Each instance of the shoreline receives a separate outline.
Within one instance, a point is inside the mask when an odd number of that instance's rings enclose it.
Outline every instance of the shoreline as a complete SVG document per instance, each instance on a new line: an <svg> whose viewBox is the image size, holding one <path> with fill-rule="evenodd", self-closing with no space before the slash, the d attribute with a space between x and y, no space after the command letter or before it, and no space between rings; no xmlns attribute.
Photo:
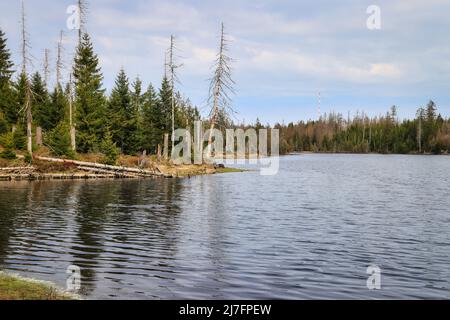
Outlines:
<svg viewBox="0 0 450 320"><path fill-rule="evenodd" d="M53 283L48 281L36 280L38 279L24 277L17 274L7 273L9 272L0 271L0 300L81 300L80 296L66 291L59 288Z"/></svg>
<svg viewBox="0 0 450 320"><path fill-rule="evenodd" d="M236 168L226 167L218 167L203 165L184 165L182 166L170 166L170 169L158 176L148 176L119 173L79 172L72 172L69 170L63 170L51 173L33 172L22 173L18 172L6 172L2 173L2 171L15 171L15 167L0 167L0 182L13 181L40 181L63 180L124 180L147 179L151 179L164 178L168 179L175 178L188 178L196 176L218 174L244 172L245 170ZM35 171L34 167L30 166L31 171Z"/></svg>
<svg viewBox="0 0 450 320"><path fill-rule="evenodd" d="M438 154L428 153L390 153L368 152L323 152L303 151L300 151L296 152L290 152L279 156L301 155L310 154L320 154L341 155L387 155L385 156L394 155L415 156L450 156L450 153L442 153Z"/></svg>
<svg viewBox="0 0 450 320"><path fill-rule="evenodd" d="M39 155L34 156L31 164L26 162L24 156L18 154L16 159L0 159L0 181L37 181L60 180L84 180L127 179L168 178L181 178L202 175L235 172L242 172L243 170L235 168L223 167L221 165L205 164L198 165L192 164L184 164L176 165L168 161L160 161L150 157L145 158L137 156L121 156L117 162L117 165L107 165L102 163L100 155L92 154L84 154L79 156L77 160L44 157Z"/></svg>

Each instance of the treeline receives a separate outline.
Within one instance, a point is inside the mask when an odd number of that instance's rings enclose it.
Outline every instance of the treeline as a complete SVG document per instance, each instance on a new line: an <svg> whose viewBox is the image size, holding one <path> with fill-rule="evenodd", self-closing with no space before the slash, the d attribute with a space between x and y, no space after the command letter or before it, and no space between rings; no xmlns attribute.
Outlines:
<svg viewBox="0 0 450 320"><path fill-rule="evenodd" d="M36 128L41 127L43 142L55 155L73 157L76 151L80 153L101 152L109 156L109 162L114 162L119 152L126 154L135 154L145 150L150 153L156 153L158 145L163 145L163 135L172 131L172 88L168 79L165 75L158 90L151 84L145 87L139 78L134 79L131 84L124 70L119 70L112 93L107 97L102 82L103 78L98 57L95 53L92 42L88 34L84 34L77 48L72 71L73 81L65 84L57 83L52 89L38 71L29 76L24 72L19 72L17 78L13 78L16 69L12 61L5 34L0 29L0 143L4 148L3 157L12 157L15 149L26 150L26 120L24 110L27 99L27 86L30 87L31 96L30 100L33 119L33 140L36 136ZM195 120L200 120L199 110L187 99L183 98L179 92L174 92L174 118L176 128L191 128ZM71 142L71 131L70 126L73 122L76 132L76 150Z"/></svg>
<svg viewBox="0 0 450 320"><path fill-rule="evenodd" d="M334 152L367 153L371 152L382 153L432 153L437 154L450 152L450 119L445 119L437 112L437 108L434 102L430 101L425 108L419 108L415 119L399 121L397 115L397 109L394 105L384 116L370 118L363 114L358 114L354 117L345 119L342 114L332 113L323 116L317 121L302 121L285 125L278 124L274 127L280 130L280 152L283 153L308 151L313 152Z"/></svg>

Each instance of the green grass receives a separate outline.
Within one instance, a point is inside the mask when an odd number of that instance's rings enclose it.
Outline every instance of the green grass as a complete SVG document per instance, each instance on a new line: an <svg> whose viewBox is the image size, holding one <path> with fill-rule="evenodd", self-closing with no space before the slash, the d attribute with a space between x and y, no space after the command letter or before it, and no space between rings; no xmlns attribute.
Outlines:
<svg viewBox="0 0 450 320"><path fill-rule="evenodd" d="M68 295L60 292L54 287L38 281L26 279L16 276L10 275L0 272L0 300L69 300L73 298Z"/></svg>

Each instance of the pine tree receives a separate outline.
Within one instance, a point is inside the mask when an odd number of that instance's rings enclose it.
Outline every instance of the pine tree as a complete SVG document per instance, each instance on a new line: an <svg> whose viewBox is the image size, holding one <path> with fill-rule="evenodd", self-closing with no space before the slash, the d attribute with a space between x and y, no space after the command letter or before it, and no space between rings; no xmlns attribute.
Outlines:
<svg viewBox="0 0 450 320"><path fill-rule="evenodd" d="M160 108L159 109L160 105L157 94L155 90L150 83L147 90L144 95L144 99L141 114L140 130L141 136L141 140L140 144L142 149L150 152L156 150L158 144L161 144L163 133L164 124L163 123L163 115Z"/></svg>
<svg viewBox="0 0 450 320"><path fill-rule="evenodd" d="M131 98L131 106L129 122L129 127L128 129L131 133L127 143L129 153L134 153L143 149L140 143L142 140L142 133L141 128L142 118L141 118L144 100L144 95L142 92L142 81L138 78L136 78L132 85Z"/></svg>
<svg viewBox="0 0 450 320"><path fill-rule="evenodd" d="M69 124L65 121L61 121L54 129L50 131L48 135L46 136L45 143L51 150L56 156L65 156L71 158L75 157L75 154L71 147L71 144L69 130Z"/></svg>
<svg viewBox="0 0 450 320"><path fill-rule="evenodd" d="M21 122L16 128L16 129L13 134L13 137L15 148L21 150L25 150L27 146L26 126L26 122Z"/></svg>
<svg viewBox="0 0 450 320"><path fill-rule="evenodd" d="M102 82L103 78L99 64L98 56L94 52L92 43L88 34L84 34L81 42L77 49L73 71L75 82L75 91L76 99L75 101L77 137L77 150L84 153L94 151L98 146L101 138L104 132L104 107L105 103L104 92L102 88Z"/></svg>
<svg viewBox="0 0 450 320"><path fill-rule="evenodd" d="M158 122L158 127L163 133L167 133L171 132L171 125L172 103L172 90L169 82L167 78L168 77L164 77L159 92L159 96L158 107L161 117Z"/></svg>
<svg viewBox="0 0 450 320"><path fill-rule="evenodd" d="M0 135L4 134L4 133L8 132L8 124L5 118L3 113L0 110Z"/></svg>
<svg viewBox="0 0 450 320"><path fill-rule="evenodd" d="M24 111L23 110L25 104L26 92L27 77L24 73L20 73L18 77L18 78L14 84L16 97L15 102L14 114L11 115L11 119L14 120L10 123L16 123L19 119L19 114L20 110Z"/></svg>
<svg viewBox="0 0 450 320"><path fill-rule="evenodd" d="M9 123L15 125L16 129L14 133L14 140L16 148L21 150L25 148L27 143L26 138L26 118L24 115L24 110L26 99L27 76L21 72L18 78L14 85L15 94L14 107L7 120ZM22 115L19 113L22 112Z"/></svg>
<svg viewBox="0 0 450 320"><path fill-rule="evenodd" d="M58 123L60 119L52 123L51 120L53 119L48 119L47 115L51 107L49 95L45 84L43 80L37 71L32 77L31 82L31 89L33 93L32 97L32 101L33 111L32 109L34 123L38 126L42 127L46 131L51 129L55 127Z"/></svg>
<svg viewBox="0 0 450 320"><path fill-rule="evenodd" d="M108 128L107 130L104 137L100 145L101 152L105 155L102 161L105 164L111 165L115 165L117 160L119 156L119 150L116 145L117 144L113 142L111 133Z"/></svg>
<svg viewBox="0 0 450 320"><path fill-rule="evenodd" d="M431 150L435 148L433 141L436 135L438 130L437 121L437 108L435 104L431 99L427 105L425 112L426 118L426 119L424 127L424 133L425 145L426 151L430 152Z"/></svg>
<svg viewBox="0 0 450 320"><path fill-rule="evenodd" d="M131 99L128 79L123 69L121 69L115 81L115 86L112 90L108 106L108 122L113 142L118 145L123 153L126 148L126 138L128 124L127 123L127 113L131 108Z"/></svg>
<svg viewBox="0 0 450 320"><path fill-rule="evenodd" d="M14 133L10 132L5 134L1 137L0 143L3 145L4 149L0 154L0 157L6 159L14 159L16 158L14 141L13 134Z"/></svg>
<svg viewBox="0 0 450 320"><path fill-rule="evenodd" d="M60 86L59 84L57 87L55 87L50 97L50 104L48 110L44 115L46 115L47 123L46 127L43 127L47 130L51 130L55 128L60 122L68 118L68 102L67 97Z"/></svg>
<svg viewBox="0 0 450 320"><path fill-rule="evenodd" d="M9 50L6 45L6 40L5 35L0 28L0 113L3 113L4 119L7 122L12 125L16 123L18 118L18 113L17 106L14 102L15 97L14 94L13 85L11 81L11 77L13 73L13 64L11 60L11 55Z"/></svg>
<svg viewBox="0 0 450 320"><path fill-rule="evenodd" d="M132 86L131 96L131 100L134 110L139 113L142 111L142 107L144 98L144 96L142 92L142 82L138 76L133 83Z"/></svg>

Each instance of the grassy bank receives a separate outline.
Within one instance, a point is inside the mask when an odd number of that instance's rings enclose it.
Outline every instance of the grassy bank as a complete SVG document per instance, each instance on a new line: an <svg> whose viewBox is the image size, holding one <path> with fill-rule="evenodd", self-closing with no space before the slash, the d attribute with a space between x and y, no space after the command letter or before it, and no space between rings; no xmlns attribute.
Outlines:
<svg viewBox="0 0 450 320"><path fill-rule="evenodd" d="M70 295L62 292L51 285L51 284L30 279L26 279L15 275L11 275L0 272L0 300L70 300L76 298L76 297Z"/></svg>

